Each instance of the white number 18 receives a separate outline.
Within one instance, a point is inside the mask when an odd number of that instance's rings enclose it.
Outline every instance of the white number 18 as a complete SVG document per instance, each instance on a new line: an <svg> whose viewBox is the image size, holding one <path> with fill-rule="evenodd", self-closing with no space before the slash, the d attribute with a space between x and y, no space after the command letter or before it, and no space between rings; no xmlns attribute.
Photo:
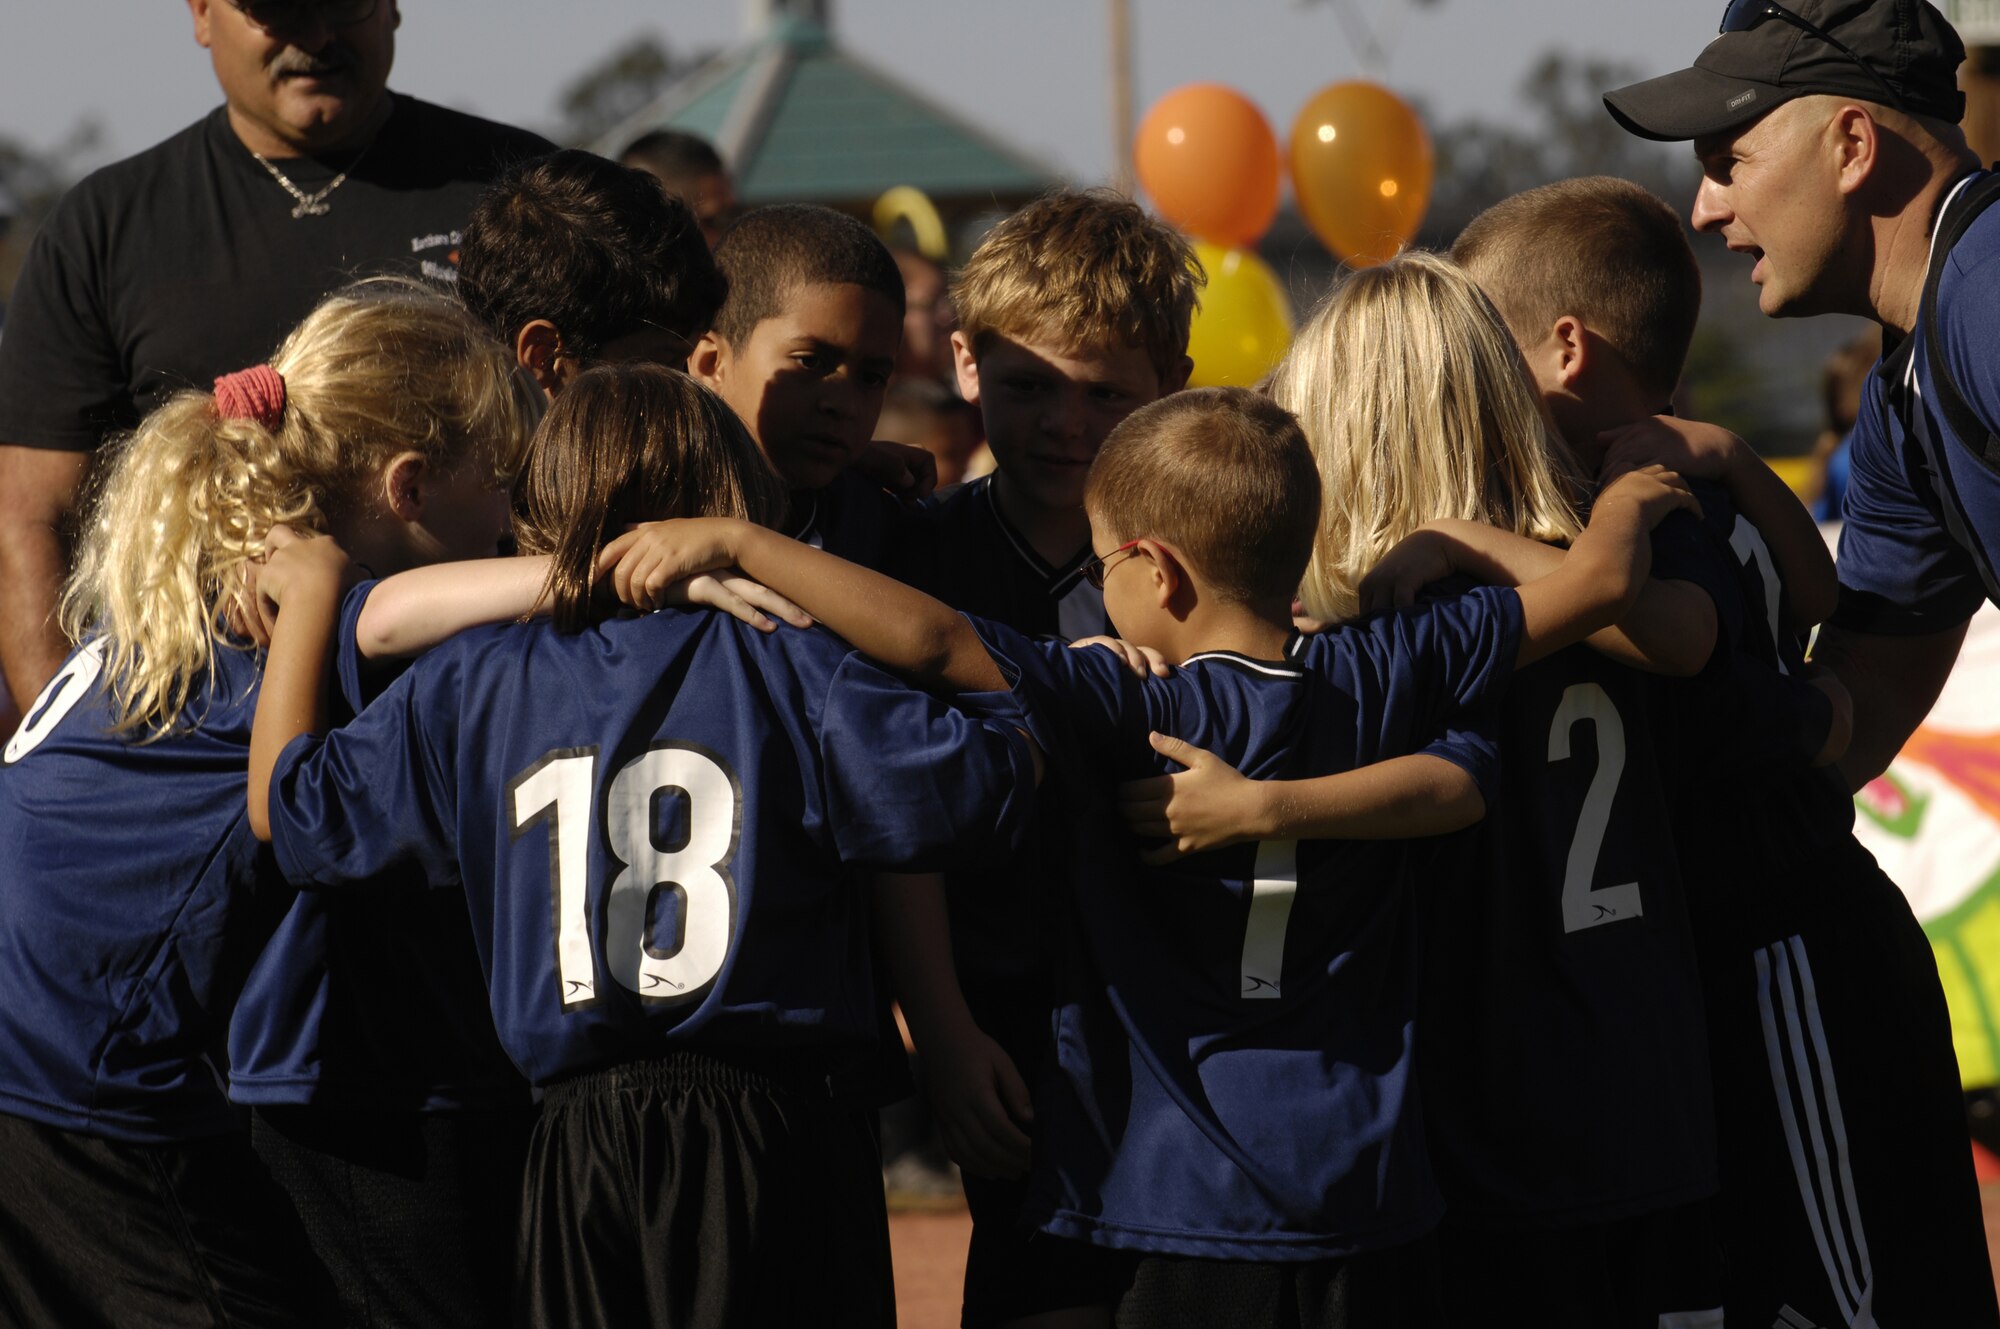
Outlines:
<svg viewBox="0 0 2000 1329"><path fill-rule="evenodd" d="M735 888L724 869L733 856L740 820L740 795L734 778L716 758L692 747L672 744L652 748L618 769L604 798L604 820L610 850L618 865L606 892L602 946L611 975L620 985L648 999L687 1000L715 978L726 959L735 921ZM598 994L589 907L589 855L596 749L557 749L523 772L509 786L514 837L543 822L549 823L551 877L555 902L556 962L564 1008L590 1003ZM687 801L686 842L665 850L655 840L655 805L660 793L677 790ZM656 894L669 890L677 902L678 938L662 938L653 917Z"/></svg>

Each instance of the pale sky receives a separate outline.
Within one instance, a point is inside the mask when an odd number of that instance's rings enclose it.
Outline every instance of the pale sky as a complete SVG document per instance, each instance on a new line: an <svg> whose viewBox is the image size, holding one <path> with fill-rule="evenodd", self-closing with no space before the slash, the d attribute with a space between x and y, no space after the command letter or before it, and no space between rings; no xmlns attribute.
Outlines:
<svg viewBox="0 0 2000 1329"><path fill-rule="evenodd" d="M1093 0L832 0L836 38L894 76L1082 182L1103 180L1112 169L1104 7ZM176 0L44 0L10 5L0 42L0 133L47 148L88 115L104 124L105 144L91 164L136 152L194 120L220 100L205 53L194 45L186 6ZM449 105L535 128L554 127L559 89L630 36L651 31L681 52L734 43L745 28L739 0L405 0L392 87ZM1392 48L1383 81L1446 116L1505 117L1518 111L1517 86L1537 55L1549 48L1630 61L1651 74L1687 64L1714 32L1721 0L1450 0L1422 9L1394 0L1352 0L1351 8L1374 18ZM1136 112L1182 82L1209 80L1233 85L1264 107L1282 141L1300 104L1321 85L1365 73L1331 5L1300 0L1134 0Z"/></svg>

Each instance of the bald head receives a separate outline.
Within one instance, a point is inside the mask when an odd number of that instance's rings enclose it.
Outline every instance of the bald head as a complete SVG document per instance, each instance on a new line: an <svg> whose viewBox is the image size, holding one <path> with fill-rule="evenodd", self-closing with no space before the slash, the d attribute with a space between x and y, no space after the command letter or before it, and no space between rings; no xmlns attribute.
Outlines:
<svg viewBox="0 0 2000 1329"><path fill-rule="evenodd" d="M1857 99L1814 94L1788 102L1741 129L1693 140L1702 175L1691 218L1696 229L1719 233L1732 250L1749 255L1763 313L1779 317L1838 312L1872 317L1888 326L1906 329L1920 293L1936 201L1954 178L1977 165L1958 126Z"/></svg>

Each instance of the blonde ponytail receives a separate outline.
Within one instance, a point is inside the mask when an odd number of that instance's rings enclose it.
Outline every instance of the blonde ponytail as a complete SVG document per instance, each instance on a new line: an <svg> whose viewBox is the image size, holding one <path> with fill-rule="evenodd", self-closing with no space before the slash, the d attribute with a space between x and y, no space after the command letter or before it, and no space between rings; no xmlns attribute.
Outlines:
<svg viewBox="0 0 2000 1329"><path fill-rule="evenodd" d="M248 649L228 634L225 614L247 563L264 555L266 533L275 524L324 533L330 520L362 503L388 460L416 450L440 468L486 462L500 484L518 463L526 416L508 355L457 302L413 281L375 278L328 296L290 335L271 363L285 381L285 406L273 429L250 419L220 419L212 394L184 391L160 406L104 459L61 608L63 628L76 641L100 634L106 641L106 670L120 732L143 730L152 738L171 731L211 675L216 649Z"/></svg>

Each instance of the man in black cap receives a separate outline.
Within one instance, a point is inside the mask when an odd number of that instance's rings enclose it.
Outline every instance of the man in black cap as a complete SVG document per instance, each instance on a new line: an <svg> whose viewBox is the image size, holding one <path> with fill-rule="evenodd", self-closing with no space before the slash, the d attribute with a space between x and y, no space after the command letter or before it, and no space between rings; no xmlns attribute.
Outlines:
<svg viewBox="0 0 2000 1329"><path fill-rule="evenodd" d="M1839 557L1843 597L1816 650L1854 695L1855 737L1841 770L1855 788L1883 771L1936 699L1982 595L2000 601L2000 448L1988 443L2000 422L2000 363L1989 353L2000 337L2000 262L2000 209L1969 218L1984 179L1959 127L1965 104L1955 78L1965 48L1933 6L1913 0L1732 0L1719 35L1690 68L1606 94L1607 108L1630 132L1661 140L1692 140L1704 172L1691 216L1697 229L1719 232L1732 250L1753 255L1761 309L1775 317L1843 312L1872 318L1885 329L1885 355L1867 387L1852 443L1853 472ZM1943 276L1926 300L1934 259Z"/></svg>
<svg viewBox="0 0 2000 1329"><path fill-rule="evenodd" d="M1608 109L1630 132L1661 140L1692 140L1703 171L1692 222L1753 257L1761 308L1772 317L1842 312L1876 319L1891 349L1868 382L1852 444L1853 472L1840 554L1841 602L1815 653L1854 693L1854 739L1841 773L1857 784L1881 771L1934 701L1981 594L1996 594L1988 548L2000 554L2000 476L1980 460L2000 409L2000 213L1967 210L1990 196L1958 126L1964 105L1954 77L1965 50L1947 22L1922 0L1734 0L1694 67L1606 94ZM1727 1255L1727 1321L1763 1326L2000 1325L1971 1170L1944 998L1906 902L1851 839L1852 806L1837 787L1802 802L1824 880L1773 880L1770 900L1748 901L1723 935L1743 937L1704 956L1725 1190L1716 1212Z"/></svg>

